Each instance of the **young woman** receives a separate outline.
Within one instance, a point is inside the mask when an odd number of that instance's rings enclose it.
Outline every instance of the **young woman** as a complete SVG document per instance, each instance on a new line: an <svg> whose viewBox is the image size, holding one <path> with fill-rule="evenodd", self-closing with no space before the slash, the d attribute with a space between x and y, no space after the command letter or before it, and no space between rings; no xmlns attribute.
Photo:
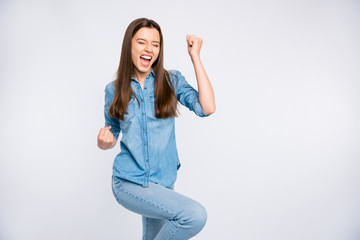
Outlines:
<svg viewBox="0 0 360 240"><path fill-rule="evenodd" d="M116 79L105 86L105 127L100 129L97 139L99 148L104 150L115 147L121 130L120 152L116 157L113 165L112 188L114 196L119 204L131 211L142 215L143 233L143 239L172 240L188 239L200 232L206 223L207 215L205 208L199 203L188 197L174 191L174 185L180 164L175 139L175 117L177 117L177 105L178 101L200 117L207 117L215 111L215 102L213 89L201 62L199 54L203 40L195 36L186 35L188 50L194 67L199 91L195 90L185 79L179 71L166 71L163 66L163 37L160 27L155 21L143 18L132 21L126 31L124 36L119 67Z"/></svg>

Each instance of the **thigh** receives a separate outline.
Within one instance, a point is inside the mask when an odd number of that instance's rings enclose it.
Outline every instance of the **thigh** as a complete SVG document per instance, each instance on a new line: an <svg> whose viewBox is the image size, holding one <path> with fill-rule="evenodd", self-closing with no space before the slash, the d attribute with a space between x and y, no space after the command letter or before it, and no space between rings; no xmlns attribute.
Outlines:
<svg viewBox="0 0 360 240"><path fill-rule="evenodd" d="M143 234L143 240L152 240L156 237L158 233L166 222L168 222L168 221L163 219L159 219L142 216Z"/></svg>
<svg viewBox="0 0 360 240"><path fill-rule="evenodd" d="M187 206L197 204L197 202L181 194L176 192L170 188L167 188L161 185L150 182L148 187L144 188L140 185L131 182L126 180L113 178L112 183L112 189L115 197L119 204L131 211L139 214L145 217L157 219L170 220L175 219L180 212Z"/></svg>
<svg viewBox="0 0 360 240"><path fill-rule="evenodd" d="M142 239L145 240L153 240L157 235L165 223L169 221L168 220L153 218L142 216L143 235ZM174 189L174 185L167 187L172 190Z"/></svg>

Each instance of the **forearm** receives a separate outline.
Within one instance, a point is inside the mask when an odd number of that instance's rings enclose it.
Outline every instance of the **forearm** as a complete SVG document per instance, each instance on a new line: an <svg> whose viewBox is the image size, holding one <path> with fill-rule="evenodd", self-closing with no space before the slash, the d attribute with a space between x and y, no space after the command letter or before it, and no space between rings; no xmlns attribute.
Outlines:
<svg viewBox="0 0 360 240"><path fill-rule="evenodd" d="M211 114L215 112L215 101L214 92L212 86L204 68L201 61L200 56L195 56L191 57L191 61L192 60L196 76L198 88L199 97L199 101L203 109L205 114Z"/></svg>

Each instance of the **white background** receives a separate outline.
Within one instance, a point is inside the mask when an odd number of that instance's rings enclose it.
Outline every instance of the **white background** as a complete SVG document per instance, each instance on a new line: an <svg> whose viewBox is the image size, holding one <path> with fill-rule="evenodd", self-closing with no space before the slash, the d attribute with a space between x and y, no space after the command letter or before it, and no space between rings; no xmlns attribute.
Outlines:
<svg viewBox="0 0 360 240"><path fill-rule="evenodd" d="M182 106L180 117L176 119L176 135L181 164L175 190L203 203L209 213L206 227L193 239L296 240L355 240L360 238L360 126L360 5L358 1L183 1L42 1L15 1L1 0L0 5L0 148L0 240L83 239L141 239L141 216L122 208L112 195L111 186L112 162L120 146L104 152L96 147L96 138L99 130L104 124L103 110L105 85L113 80L118 66L123 35L129 23L137 17L148 17L158 22L163 29L165 52L165 68L180 70L190 84L197 88L195 76L186 47L185 34L196 34L204 39L201 56L215 92L217 111L208 118L200 118Z"/></svg>

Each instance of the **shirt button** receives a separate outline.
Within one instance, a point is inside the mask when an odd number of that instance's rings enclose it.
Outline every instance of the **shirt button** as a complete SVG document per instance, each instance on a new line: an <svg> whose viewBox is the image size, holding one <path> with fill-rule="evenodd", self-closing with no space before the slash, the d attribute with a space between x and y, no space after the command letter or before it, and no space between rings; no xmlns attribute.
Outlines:
<svg viewBox="0 0 360 240"><path fill-rule="evenodd" d="M146 177L148 177L148 174L146 174Z"/></svg>
<svg viewBox="0 0 360 240"><path fill-rule="evenodd" d="M143 128L144 132L146 129L147 128Z"/></svg>
<svg viewBox="0 0 360 240"><path fill-rule="evenodd" d="M144 145L147 145L147 143L144 143Z"/></svg>
<svg viewBox="0 0 360 240"><path fill-rule="evenodd" d="M148 88L144 87L145 90Z"/></svg>
<svg viewBox="0 0 360 240"><path fill-rule="evenodd" d="M146 113L142 112L142 116L143 115Z"/></svg>
<svg viewBox="0 0 360 240"><path fill-rule="evenodd" d="M149 162L149 159L146 159L146 162Z"/></svg>
<svg viewBox="0 0 360 240"><path fill-rule="evenodd" d="M137 88L139 89L141 87L138 86Z"/></svg>
<svg viewBox="0 0 360 240"><path fill-rule="evenodd" d="M141 99L142 102L145 100Z"/></svg>

